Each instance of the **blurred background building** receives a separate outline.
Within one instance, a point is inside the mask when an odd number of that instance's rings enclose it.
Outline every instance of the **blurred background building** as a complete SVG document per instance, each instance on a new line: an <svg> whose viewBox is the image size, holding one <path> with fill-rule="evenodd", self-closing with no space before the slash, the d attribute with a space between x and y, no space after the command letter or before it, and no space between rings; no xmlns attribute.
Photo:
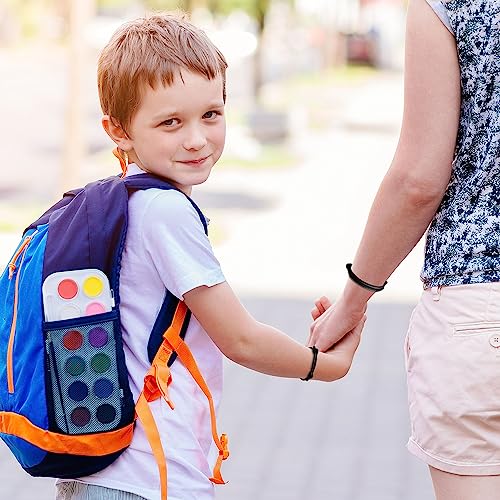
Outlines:
<svg viewBox="0 0 500 500"><path fill-rule="evenodd" d="M85 101L95 91L88 76L94 73L96 56L117 26L126 19L140 15L148 11L180 9L190 13L193 22L204 28L225 54L229 62L229 93L238 110L244 113L248 135L262 143L283 141L289 136L290 112L273 102L266 102L264 86L273 82L286 81L304 75L316 74L353 64L388 70L401 69L404 25L404 2L400 0L79 0L4 0L0 5L0 48L5 59L2 70L4 81L15 80L8 67L9 55L20 49L26 58L42 52L47 56L46 64L66 65L63 75L53 75L62 86L65 109L64 140L60 172L60 187L72 185L79 181L84 155L101 147L85 130ZM247 141L247 147L242 148L243 154L258 150L258 145Z"/></svg>

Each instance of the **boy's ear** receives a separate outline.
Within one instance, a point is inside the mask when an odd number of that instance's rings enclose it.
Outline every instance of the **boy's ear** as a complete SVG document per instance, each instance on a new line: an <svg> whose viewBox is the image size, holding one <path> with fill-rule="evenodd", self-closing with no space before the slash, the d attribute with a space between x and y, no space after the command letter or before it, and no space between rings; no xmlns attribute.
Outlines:
<svg viewBox="0 0 500 500"><path fill-rule="evenodd" d="M101 120L103 128L109 136L116 144L121 150L125 151L129 151L133 148L131 140L125 131L119 123L112 117L108 115L104 115Z"/></svg>

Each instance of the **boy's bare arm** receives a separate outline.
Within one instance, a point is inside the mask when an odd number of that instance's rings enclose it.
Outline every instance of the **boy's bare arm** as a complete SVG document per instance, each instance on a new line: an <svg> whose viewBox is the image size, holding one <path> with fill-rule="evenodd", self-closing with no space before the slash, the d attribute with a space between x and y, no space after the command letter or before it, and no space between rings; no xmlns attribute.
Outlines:
<svg viewBox="0 0 500 500"><path fill-rule="evenodd" d="M233 361L256 371L271 375L294 378L305 377L310 369L312 357L311 350L305 347L277 329L255 320L242 305L228 284L225 282L211 287L202 286L187 292L184 296L185 303L221 351ZM320 353L314 375L315 380L332 381L341 378L347 374L358 346L364 322L327 353Z"/></svg>

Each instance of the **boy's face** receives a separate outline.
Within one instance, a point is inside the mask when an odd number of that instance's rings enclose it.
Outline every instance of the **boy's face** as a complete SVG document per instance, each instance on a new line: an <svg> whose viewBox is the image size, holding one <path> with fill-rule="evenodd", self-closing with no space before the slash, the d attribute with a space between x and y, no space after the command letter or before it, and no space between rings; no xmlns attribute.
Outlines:
<svg viewBox="0 0 500 500"><path fill-rule="evenodd" d="M206 181L212 168L221 156L225 140L225 124L222 76L209 80L199 74L183 70L170 86L157 85L156 89L146 86L140 106L133 117L129 129L129 137L127 141L129 160L136 163L141 169L169 180L173 185L187 194L191 194L191 188Z"/></svg>

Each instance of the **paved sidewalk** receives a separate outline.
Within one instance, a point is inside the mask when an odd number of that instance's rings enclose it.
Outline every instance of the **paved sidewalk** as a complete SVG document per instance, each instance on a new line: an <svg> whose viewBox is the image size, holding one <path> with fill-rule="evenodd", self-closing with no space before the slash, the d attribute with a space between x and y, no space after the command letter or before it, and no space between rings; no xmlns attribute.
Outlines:
<svg viewBox="0 0 500 500"><path fill-rule="evenodd" d="M371 306L362 344L348 378L332 384L272 378L255 373L228 362L226 366L224 399L220 413L219 431L229 433L231 457L224 465L223 472L229 484L217 487L217 500L433 500L430 483L425 467L404 449L409 433L403 360L403 340L411 306L379 304ZM309 301L279 297L245 297L244 301L249 310L259 319L281 328L299 340L303 340L308 324ZM0 444L0 500L49 500L52 496L53 480L28 477L14 462L10 454Z"/></svg>
<svg viewBox="0 0 500 500"><path fill-rule="evenodd" d="M225 468L228 484L218 488L217 500L429 500L433 498L426 467L411 456L404 447L409 436L403 356L403 339L411 308L403 305L373 305L369 311L369 319L362 343L350 374L343 380L332 384L304 383L300 381L268 378L233 365L227 367L221 430L229 433L232 455ZM261 319L282 328L301 340L307 328L309 303L305 301L260 298L247 300L248 308Z"/></svg>

